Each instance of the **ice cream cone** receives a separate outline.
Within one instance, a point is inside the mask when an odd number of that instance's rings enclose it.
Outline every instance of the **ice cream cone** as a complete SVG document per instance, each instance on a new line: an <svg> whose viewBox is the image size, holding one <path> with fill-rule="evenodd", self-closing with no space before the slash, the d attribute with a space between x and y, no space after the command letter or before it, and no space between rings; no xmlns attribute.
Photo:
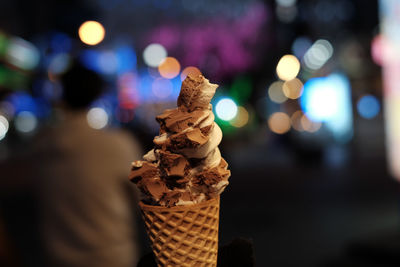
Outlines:
<svg viewBox="0 0 400 267"><path fill-rule="evenodd" d="M153 252L156 258L158 266L182 266L186 267L193 266L217 266L218 240L219 212L220 201L218 196L217 198L196 204L170 207L157 206L147 205L140 202L141 211L151 243Z"/></svg>

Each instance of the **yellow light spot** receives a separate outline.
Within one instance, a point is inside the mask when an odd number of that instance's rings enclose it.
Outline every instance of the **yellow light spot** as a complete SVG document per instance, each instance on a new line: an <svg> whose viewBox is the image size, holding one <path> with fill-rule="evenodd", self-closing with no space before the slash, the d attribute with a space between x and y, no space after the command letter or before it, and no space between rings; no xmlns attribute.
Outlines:
<svg viewBox="0 0 400 267"><path fill-rule="evenodd" d="M295 56L291 55L284 55L279 61L277 65L276 70L277 74L280 79L285 81L294 79L297 75L299 73L300 67L300 63L298 59Z"/></svg>
<svg viewBox="0 0 400 267"><path fill-rule="evenodd" d="M282 87L284 95L289 98L292 99L296 99L300 97L302 95L303 91L303 84L299 79L295 78L291 80L285 82Z"/></svg>
<svg viewBox="0 0 400 267"><path fill-rule="evenodd" d="M178 60L173 57L168 57L164 59L158 67L158 70L161 76L168 79L171 79L179 75L180 69L180 65L178 61Z"/></svg>
<svg viewBox="0 0 400 267"><path fill-rule="evenodd" d="M309 119L306 115L303 115L300 120L301 124L301 125L305 131L312 133L316 132L317 131L321 128L322 124L321 122L314 122Z"/></svg>
<svg viewBox="0 0 400 267"><path fill-rule="evenodd" d="M279 81L272 83L269 88L268 91L269 98L274 102L279 104L284 102L288 99L287 98L284 94L282 89L283 85L283 82Z"/></svg>
<svg viewBox="0 0 400 267"><path fill-rule="evenodd" d="M96 45L100 43L104 39L105 35L105 30L103 26L99 22L93 21L85 21L80 27L78 32L80 38L83 43L90 45Z"/></svg>
<svg viewBox="0 0 400 267"><path fill-rule="evenodd" d="M291 124L294 129L301 132L304 131L303 127L301 123L301 119L303 115L303 112L301 110L297 110L299 111L294 112L291 117Z"/></svg>
<svg viewBox="0 0 400 267"><path fill-rule="evenodd" d="M236 117L231 121L230 122L231 125L235 127L240 128L244 126L248 123L249 119L249 114L247 110L244 107L240 106L239 105Z"/></svg>
<svg viewBox="0 0 400 267"><path fill-rule="evenodd" d="M187 75L191 74L192 75L198 75L202 74L200 70L196 67L192 66L188 66L190 67L186 67L182 72L180 77L183 82L187 76Z"/></svg>
<svg viewBox="0 0 400 267"><path fill-rule="evenodd" d="M281 112L276 112L271 115L268 120L268 124L271 131L278 134L283 134L289 131L291 127L290 120L289 116L285 113Z"/></svg>

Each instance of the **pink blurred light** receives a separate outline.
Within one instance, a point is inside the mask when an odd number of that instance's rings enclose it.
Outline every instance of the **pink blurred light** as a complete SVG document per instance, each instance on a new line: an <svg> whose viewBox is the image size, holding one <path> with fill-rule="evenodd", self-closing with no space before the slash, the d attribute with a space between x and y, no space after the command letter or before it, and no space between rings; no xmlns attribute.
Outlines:
<svg viewBox="0 0 400 267"><path fill-rule="evenodd" d="M247 70L255 64L258 58L260 53L264 52L265 48L255 46L260 42L266 41L268 37L265 33L264 27L268 21L269 15L269 11L265 5L259 2L255 2L248 5L247 10L240 16L234 19L219 16L219 17L182 27L163 24L150 33L148 37L148 43L159 43L166 47L169 53L176 55L182 65L189 66L191 65L198 66L205 71L205 74L215 79L235 74ZM207 68L214 63L217 62L218 66L211 66L215 69L212 71Z"/></svg>
<svg viewBox="0 0 400 267"><path fill-rule="evenodd" d="M138 93L136 89L137 87L137 78L135 74L129 72L120 76L118 80L118 86L119 90L118 94L119 106L123 109L134 109L139 103L139 98Z"/></svg>

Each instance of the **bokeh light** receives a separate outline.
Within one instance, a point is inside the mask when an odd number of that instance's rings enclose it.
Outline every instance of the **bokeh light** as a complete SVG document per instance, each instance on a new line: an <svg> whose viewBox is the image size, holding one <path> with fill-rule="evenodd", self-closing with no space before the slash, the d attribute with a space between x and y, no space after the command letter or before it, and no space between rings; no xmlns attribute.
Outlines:
<svg viewBox="0 0 400 267"><path fill-rule="evenodd" d="M296 4L297 0L275 0L276 4L281 6L284 7L288 7L292 6Z"/></svg>
<svg viewBox="0 0 400 267"><path fill-rule="evenodd" d="M276 13L277 17L281 22L286 23L290 23L294 21L295 20L298 13L298 9L297 9L296 5L288 6L287 7L285 6L277 5L276 8Z"/></svg>
<svg viewBox="0 0 400 267"><path fill-rule="evenodd" d="M35 68L38 64L40 59L40 55L38 49L31 43L20 38L15 37L15 38L10 39L9 44L7 48L6 55L6 60L13 65L21 69L26 70L31 70Z"/></svg>
<svg viewBox="0 0 400 267"><path fill-rule="evenodd" d="M357 107L358 112L360 116L367 119L371 119L377 116L380 110L380 105L378 100L375 96L371 95L364 95L358 100Z"/></svg>
<svg viewBox="0 0 400 267"><path fill-rule="evenodd" d="M249 114L247 110L243 106L239 106L237 110L237 113L235 117L231 122L230 120L230 124L235 127L240 128L244 126L248 123L249 119Z"/></svg>
<svg viewBox="0 0 400 267"><path fill-rule="evenodd" d="M276 81L269 86L268 93L270 99L274 102L280 104L286 101L287 99L287 98L283 92L283 82L279 81Z"/></svg>
<svg viewBox="0 0 400 267"><path fill-rule="evenodd" d="M16 117L15 118L15 127L17 131L24 133L28 133L33 131L36 129L38 122L36 117L32 112L28 111L23 111L19 113L18 113Z"/></svg>
<svg viewBox="0 0 400 267"><path fill-rule="evenodd" d="M223 98L217 102L215 109L217 116L222 120L228 121L233 119L237 115L238 109L237 105L236 104L232 99L228 98Z"/></svg>
<svg viewBox="0 0 400 267"><path fill-rule="evenodd" d="M271 131L277 134L283 134L289 131L291 127L290 119L288 115L286 113L282 112L275 112L269 117L268 121L268 125Z"/></svg>
<svg viewBox="0 0 400 267"><path fill-rule="evenodd" d="M284 55L279 61L276 68L276 72L279 78L284 81L293 79L296 77L300 70L300 63L298 59L293 55Z"/></svg>
<svg viewBox="0 0 400 267"><path fill-rule="evenodd" d="M82 51L81 50L79 58L83 65L87 68L93 71L100 73L101 71L99 67L99 63L100 53L98 50L92 49L86 49Z"/></svg>
<svg viewBox="0 0 400 267"><path fill-rule="evenodd" d="M298 58L302 58L309 48L311 47L312 43L310 39L307 37L301 36L297 38L296 38L291 47L293 54Z"/></svg>
<svg viewBox="0 0 400 267"><path fill-rule="evenodd" d="M329 41L323 39L319 39L308 49L304 56L303 60L306 67L311 70L317 70L323 66L332 56L333 52L333 47Z"/></svg>
<svg viewBox="0 0 400 267"><path fill-rule="evenodd" d="M127 44L123 44L118 46L115 50L116 61L118 62L118 66L117 70L118 74L122 74L131 71L135 70L137 66L137 58L136 53L132 46Z"/></svg>
<svg viewBox="0 0 400 267"><path fill-rule="evenodd" d="M323 77L319 78L313 78L307 81L304 87L305 93L301 99L302 108L311 120L316 121L325 121L330 119L336 115L339 111L339 100L338 91L334 84L330 82L328 78Z"/></svg>
<svg viewBox="0 0 400 267"><path fill-rule="evenodd" d="M303 83L298 79L297 78L287 81L285 81L282 87L283 92L286 97L292 99L296 99L300 97L302 95L303 91Z"/></svg>
<svg viewBox="0 0 400 267"><path fill-rule="evenodd" d="M98 107L94 107L89 110L87 114L87 121L89 126L94 129L101 129L107 126L109 118L107 112L102 108Z"/></svg>
<svg viewBox="0 0 400 267"><path fill-rule="evenodd" d="M300 120L302 128L306 131L312 133L316 132L317 131L321 128L322 123L320 122L316 122L311 120L305 115L303 115Z"/></svg>
<svg viewBox="0 0 400 267"><path fill-rule="evenodd" d="M304 130L301 123L301 119L303 115L303 112L301 110L297 110L297 111L293 113L290 119L291 119L291 124L294 129L301 132L304 131Z"/></svg>
<svg viewBox="0 0 400 267"><path fill-rule="evenodd" d="M148 66L153 67L158 67L163 60L167 57L167 50L162 45L157 43L154 43L149 45L144 49L143 53L143 57L144 61Z"/></svg>
<svg viewBox="0 0 400 267"><path fill-rule="evenodd" d="M126 72L118 77L118 82L117 80L119 92L118 93L118 98L119 106L124 109L134 109L139 103L139 97L137 87L138 82L136 74L131 72Z"/></svg>
<svg viewBox="0 0 400 267"><path fill-rule="evenodd" d="M184 68L180 76L182 82L183 81L184 81L186 77L190 74L195 76L198 75L202 74L200 70L197 67L191 66Z"/></svg>
<svg viewBox="0 0 400 267"><path fill-rule="evenodd" d="M167 57L162 61L158 67L159 72L162 77L169 79L171 79L179 75L180 69L180 65L177 59L173 57Z"/></svg>
<svg viewBox="0 0 400 267"><path fill-rule="evenodd" d="M105 36L105 30L103 26L103 25L96 21L85 21L79 28L78 34L82 42L89 45L96 45L103 41L103 40Z"/></svg>
<svg viewBox="0 0 400 267"><path fill-rule="evenodd" d="M101 53L98 58L98 67L100 72L104 74L113 74L117 72L118 66L118 59L116 54L112 51L105 51Z"/></svg>
<svg viewBox="0 0 400 267"><path fill-rule="evenodd" d="M9 124L7 119L4 116L0 115L0 140L1 140L5 137L7 133L9 128Z"/></svg>
<svg viewBox="0 0 400 267"><path fill-rule="evenodd" d="M304 86L304 91L300 99L300 104L303 111L307 116L309 120L316 122L323 122L326 129L330 131L334 139L340 143L345 143L352 139L353 133L353 117L351 97L351 90L350 83L347 77L340 73L335 73L326 77L312 78L307 81Z"/></svg>
<svg viewBox="0 0 400 267"><path fill-rule="evenodd" d="M58 75L64 73L68 68L71 62L70 56L66 53L58 53L60 54L56 54L53 58L52 57L48 68L50 74L53 74Z"/></svg>
<svg viewBox="0 0 400 267"><path fill-rule="evenodd" d="M173 85L171 81L167 79L161 78L157 78L152 84L152 91L155 96L162 99L166 98L171 95L171 94L173 90Z"/></svg>

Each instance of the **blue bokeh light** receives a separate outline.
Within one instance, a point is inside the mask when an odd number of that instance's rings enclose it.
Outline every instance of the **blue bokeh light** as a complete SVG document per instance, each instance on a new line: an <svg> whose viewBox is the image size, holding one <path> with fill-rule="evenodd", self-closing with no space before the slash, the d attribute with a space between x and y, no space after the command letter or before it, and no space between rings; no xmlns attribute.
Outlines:
<svg viewBox="0 0 400 267"><path fill-rule="evenodd" d="M351 96L350 84L346 76L342 74L332 74L326 77L313 78L307 81L304 86L304 92L300 99L300 104L303 111L309 119L318 122L323 122L326 127L331 131L335 139L340 142L346 142L350 140L353 134L353 126Z"/></svg>
<svg viewBox="0 0 400 267"><path fill-rule="evenodd" d="M11 104L14 108L16 114L17 114L23 111L28 111L37 115L38 111L38 107L36 102L32 96L24 92L16 92L11 94L5 99L5 100Z"/></svg>
<svg viewBox="0 0 400 267"><path fill-rule="evenodd" d="M377 116L380 111L380 104L378 100L375 96L371 95L366 95L362 97L358 101L357 105L357 109L360 116L367 119L371 119Z"/></svg>
<svg viewBox="0 0 400 267"><path fill-rule="evenodd" d="M51 107L49 103L44 98L38 97L33 97L29 94L25 92L16 92L11 94L6 97L5 101L11 104L14 109L16 115L22 112L29 112L40 118L47 117L51 111Z"/></svg>
<svg viewBox="0 0 400 267"><path fill-rule="evenodd" d="M85 49L87 50L83 50L80 55L80 60L85 67L93 71L100 72L99 66L98 64L100 56L100 53L97 51L93 49Z"/></svg>
<svg viewBox="0 0 400 267"><path fill-rule="evenodd" d="M117 62L118 60L118 66L117 71L119 74L134 70L136 69L137 59L136 53L135 52L130 46L126 45L122 45L117 48L115 52L116 52Z"/></svg>
<svg viewBox="0 0 400 267"><path fill-rule="evenodd" d="M319 78L313 78L307 81L304 86L304 91L302 96L300 99L301 106L303 110L311 120L319 122L330 120L333 117L339 112L339 107L338 103L340 99L338 94L339 92L334 84L326 77L321 77Z"/></svg>

